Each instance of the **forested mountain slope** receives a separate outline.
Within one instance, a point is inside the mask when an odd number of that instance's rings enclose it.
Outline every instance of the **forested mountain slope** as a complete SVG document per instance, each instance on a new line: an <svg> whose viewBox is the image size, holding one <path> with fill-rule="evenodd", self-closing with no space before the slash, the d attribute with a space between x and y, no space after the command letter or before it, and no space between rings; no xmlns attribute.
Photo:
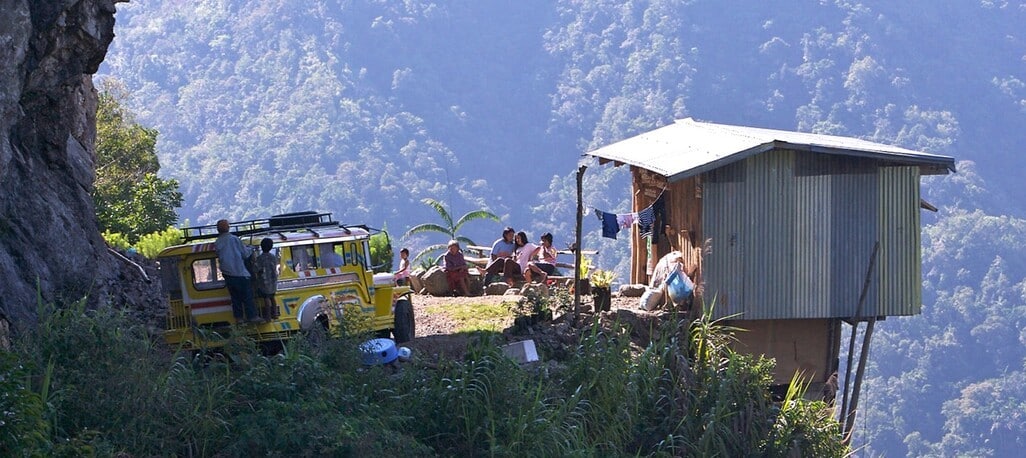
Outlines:
<svg viewBox="0 0 1026 458"><path fill-rule="evenodd" d="M1024 374L1026 267L1022 265L1024 191L1019 145L1026 144L1026 77L1025 4L1005 2L866 1L732 2L667 0L625 1L428 2L233 0L202 2L150 1L118 5L116 38L101 73L122 81L135 97L126 103L144 124L158 129L162 172L181 181L186 203L181 216L195 222L308 209L335 211L341 220L386 226L395 234L436 216L418 200L427 196L447 202L455 214L486 207L534 236L552 230L560 246L573 237L574 173L582 152L688 116L715 122L853 136L963 159L958 175L925 180L924 197L942 209L937 215L924 215L924 315L880 323L856 442L872 453L920 455L941 446L946 453L1002 452L997 443L1021 447L1025 435L1001 409L1022 408ZM587 205L610 211L626 211L629 195L625 170L590 163L585 185ZM627 243L598 238L598 221L586 218L586 247L601 249L597 264L607 267L626 265ZM501 226L474 222L467 234L483 244L496 238ZM402 240L413 249L438 240Z"/></svg>

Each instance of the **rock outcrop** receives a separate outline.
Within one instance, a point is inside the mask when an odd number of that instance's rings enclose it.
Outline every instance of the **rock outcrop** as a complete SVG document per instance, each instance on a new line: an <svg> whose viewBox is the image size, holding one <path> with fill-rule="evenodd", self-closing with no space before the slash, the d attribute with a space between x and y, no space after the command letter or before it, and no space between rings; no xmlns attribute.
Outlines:
<svg viewBox="0 0 1026 458"><path fill-rule="evenodd" d="M138 268L112 256L98 230L90 193L94 180L95 116L97 97L91 78L102 61L113 36L115 0L38 0L18 1L0 0L0 61L5 62L0 68L0 279L0 313L18 329L35 322L37 287L44 301L61 305L87 297L90 303L111 302L133 305L140 299L123 292L123 283L142 279Z"/></svg>

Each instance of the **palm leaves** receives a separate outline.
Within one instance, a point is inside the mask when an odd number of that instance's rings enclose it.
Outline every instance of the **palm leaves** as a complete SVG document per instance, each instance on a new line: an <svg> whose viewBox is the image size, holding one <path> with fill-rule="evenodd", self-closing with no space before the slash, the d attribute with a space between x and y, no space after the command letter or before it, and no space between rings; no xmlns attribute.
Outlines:
<svg viewBox="0 0 1026 458"><path fill-rule="evenodd" d="M403 238L408 238L413 235L430 232L435 232L444 234L448 237L444 242L428 246L419 252L413 259L414 264L421 263L425 257L446 248L449 240L456 240L465 246L475 244L471 239L458 234L461 228L467 223L471 221L485 219L500 222L500 218L487 210L477 210L466 213L460 217L454 222L450 213L442 203L430 198L426 198L421 201L436 211L444 224L426 223L420 224L411 228L404 234Z"/></svg>

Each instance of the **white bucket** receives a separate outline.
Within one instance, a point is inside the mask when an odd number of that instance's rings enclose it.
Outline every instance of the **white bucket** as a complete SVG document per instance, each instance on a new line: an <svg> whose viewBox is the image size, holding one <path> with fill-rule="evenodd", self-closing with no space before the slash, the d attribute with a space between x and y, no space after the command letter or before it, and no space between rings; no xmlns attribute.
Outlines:
<svg viewBox="0 0 1026 458"><path fill-rule="evenodd" d="M375 273L373 276L373 281L374 285L378 285L382 286L389 285L394 285L395 278L393 273L384 272L386 273Z"/></svg>

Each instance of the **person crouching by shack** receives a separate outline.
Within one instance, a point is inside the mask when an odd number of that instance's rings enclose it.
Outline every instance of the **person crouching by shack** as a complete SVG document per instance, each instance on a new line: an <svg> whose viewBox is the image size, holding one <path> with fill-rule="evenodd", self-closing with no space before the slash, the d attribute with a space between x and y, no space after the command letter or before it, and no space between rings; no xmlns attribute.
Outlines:
<svg viewBox="0 0 1026 458"><path fill-rule="evenodd" d="M443 264L442 269L445 273L447 282L450 290L454 295L458 293L464 296L469 296L469 272L467 264L459 244L458 240L450 240L447 247L447 251L443 258Z"/></svg>
<svg viewBox="0 0 1026 458"><path fill-rule="evenodd" d="M222 219L217 222L218 237L215 242L215 247L218 257L218 263L230 295L233 315L237 323L266 323L257 313L254 301L250 274L245 265L245 260L252 252L243 243L240 238L230 233L230 226L228 220Z"/></svg>

